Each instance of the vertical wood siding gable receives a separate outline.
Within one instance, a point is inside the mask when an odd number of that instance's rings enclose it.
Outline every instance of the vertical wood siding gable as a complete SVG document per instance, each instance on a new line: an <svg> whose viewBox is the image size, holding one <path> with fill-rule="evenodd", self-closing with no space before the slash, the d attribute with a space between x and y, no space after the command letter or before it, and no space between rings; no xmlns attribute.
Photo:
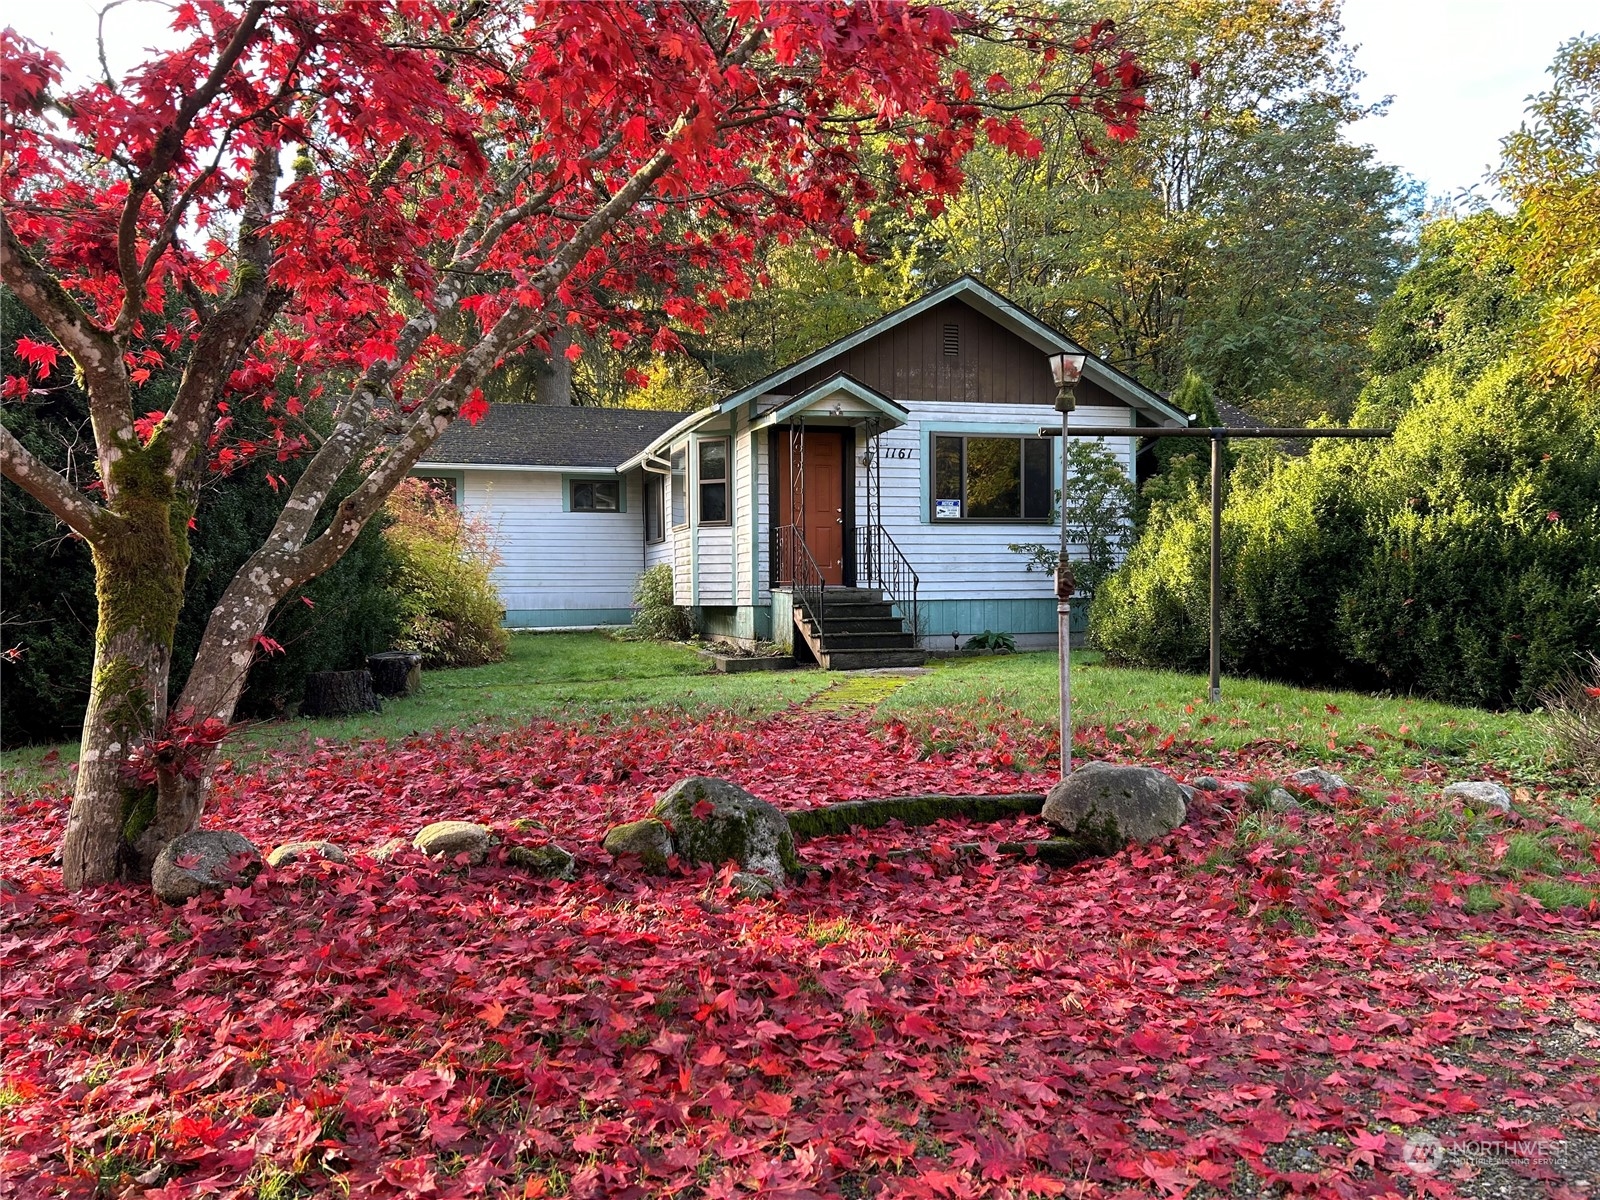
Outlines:
<svg viewBox="0 0 1600 1200"><path fill-rule="evenodd" d="M784 385L786 394L798 395L842 372L899 401L918 400L972 404L1014 404L1053 405L1055 393L1046 354L1005 327L954 298L857 345ZM1079 386L1079 404L1127 408L1117 398L1087 379ZM955 357L944 354L945 326L957 328L960 351Z"/></svg>

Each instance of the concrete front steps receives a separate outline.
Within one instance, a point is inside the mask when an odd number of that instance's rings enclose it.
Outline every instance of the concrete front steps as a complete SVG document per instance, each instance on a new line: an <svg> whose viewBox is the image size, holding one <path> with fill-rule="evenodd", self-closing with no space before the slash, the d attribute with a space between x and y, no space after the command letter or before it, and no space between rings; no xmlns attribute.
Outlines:
<svg viewBox="0 0 1600 1200"><path fill-rule="evenodd" d="M805 606L797 604L794 609L796 633L826 670L853 670L923 666L928 654L916 645L914 634L906 629L903 621L893 613L893 607L880 589L828 587L824 595L821 630Z"/></svg>

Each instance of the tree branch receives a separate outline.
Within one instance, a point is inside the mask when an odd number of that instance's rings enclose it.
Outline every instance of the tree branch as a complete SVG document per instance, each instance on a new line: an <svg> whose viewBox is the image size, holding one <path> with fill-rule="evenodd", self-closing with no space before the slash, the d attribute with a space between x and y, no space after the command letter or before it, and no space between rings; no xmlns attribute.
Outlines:
<svg viewBox="0 0 1600 1200"><path fill-rule="evenodd" d="M138 218L146 197L177 159L196 116L215 98L256 32L259 23L268 6L268 0L251 0L232 36L201 85L184 99L173 119L157 136L148 163L133 181L121 212L117 238L117 258L125 292L123 306L117 317L115 330L119 339L127 338L143 314L143 275L138 250Z"/></svg>
<svg viewBox="0 0 1600 1200"><path fill-rule="evenodd" d="M96 544L103 538L110 513L75 490L65 477L38 458L21 443L10 430L0 426L0 473L36 499L61 521L91 544Z"/></svg>
<svg viewBox="0 0 1600 1200"><path fill-rule="evenodd" d="M265 144L255 151L238 236L238 262L234 292L206 323L190 355L170 410L171 472L176 479L198 445L213 402L242 350L258 331L268 295L272 245L266 231L273 217L279 168L276 148Z"/></svg>

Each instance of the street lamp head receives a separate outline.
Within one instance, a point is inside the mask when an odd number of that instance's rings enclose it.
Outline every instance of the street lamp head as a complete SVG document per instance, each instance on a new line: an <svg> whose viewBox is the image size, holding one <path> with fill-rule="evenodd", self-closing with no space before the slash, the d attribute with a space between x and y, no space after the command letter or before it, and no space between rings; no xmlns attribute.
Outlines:
<svg viewBox="0 0 1600 1200"><path fill-rule="evenodd" d="M1053 379L1058 389L1055 407L1060 411L1069 412L1075 407L1073 395L1073 390L1080 379L1087 356L1083 353L1063 353L1049 355L1049 360Z"/></svg>
<svg viewBox="0 0 1600 1200"><path fill-rule="evenodd" d="M1059 353L1048 356L1053 378L1058 387L1070 387L1076 384L1081 377L1087 356L1083 353Z"/></svg>

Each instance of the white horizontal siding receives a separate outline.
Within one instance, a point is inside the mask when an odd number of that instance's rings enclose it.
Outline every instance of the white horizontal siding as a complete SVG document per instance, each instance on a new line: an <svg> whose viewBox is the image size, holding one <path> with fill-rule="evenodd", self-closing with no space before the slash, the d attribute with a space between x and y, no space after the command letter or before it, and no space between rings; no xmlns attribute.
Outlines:
<svg viewBox="0 0 1600 1200"><path fill-rule="evenodd" d="M928 520L923 475L931 471L929 434L932 430L980 435L988 430L1009 435L1036 435L1040 427L1059 424L1060 415L1050 406L904 401L912 416L906 425L880 434L877 448L909 448L910 458L882 460L880 520L920 577L921 599L1025 599L1054 597L1053 579L1044 573L1026 571L1026 557L1007 549L1010 543L1055 543L1060 536L1055 524L954 522L935 524ZM1075 425L1123 425L1132 423L1131 409L1080 408L1071 417ZM1105 444L1128 470L1132 460L1133 439L1108 439ZM866 520L865 469L857 472L857 513L860 520ZM1059 465L1059 442L1051 442Z"/></svg>
<svg viewBox="0 0 1600 1200"><path fill-rule="evenodd" d="M692 549L692 531L687 525L670 531L667 545L671 548L674 590L674 603L686 606L693 604Z"/></svg>
<svg viewBox="0 0 1600 1200"><path fill-rule="evenodd" d="M698 530L699 605L733 605L733 525L701 525Z"/></svg>
<svg viewBox="0 0 1600 1200"><path fill-rule="evenodd" d="M563 512L563 477L558 474L480 470L465 470L462 507L488 522L501 560L492 575L507 610L623 608L631 606L635 582L644 565L641 484L636 472L627 481L626 513Z"/></svg>

